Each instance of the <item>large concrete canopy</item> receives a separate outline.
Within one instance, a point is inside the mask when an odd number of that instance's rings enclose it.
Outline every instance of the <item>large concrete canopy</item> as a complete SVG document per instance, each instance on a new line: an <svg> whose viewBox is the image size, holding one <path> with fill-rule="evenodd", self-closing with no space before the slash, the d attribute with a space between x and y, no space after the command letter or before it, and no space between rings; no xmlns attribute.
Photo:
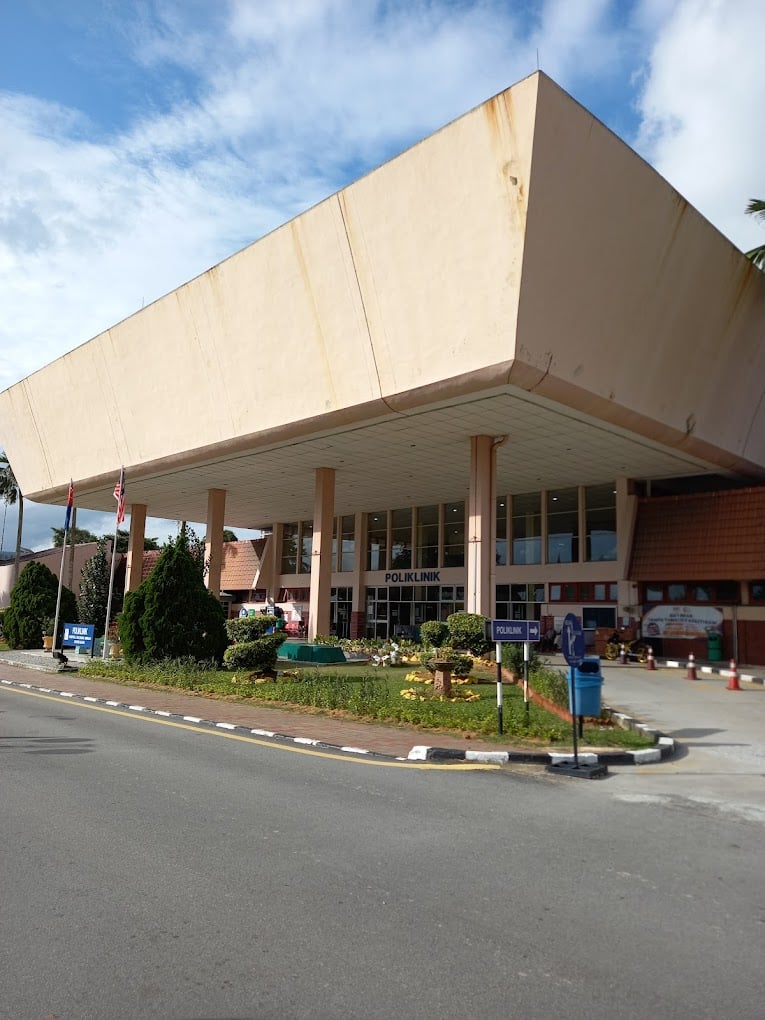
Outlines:
<svg viewBox="0 0 765 1020"><path fill-rule="evenodd" d="M536 72L279 229L0 394L0 434L24 495L40 502L64 502L70 478L75 480L78 506L113 510L112 488L122 465L127 469L128 502L145 504L155 518L205 520L210 489L226 490L226 525L252 528L313 516L315 468L336 469L335 513L457 500L467 494L471 435L508 436L497 452L497 493L601 483L622 476L653 478L714 473L755 480L765 477L765 276L638 156L543 74Z"/></svg>

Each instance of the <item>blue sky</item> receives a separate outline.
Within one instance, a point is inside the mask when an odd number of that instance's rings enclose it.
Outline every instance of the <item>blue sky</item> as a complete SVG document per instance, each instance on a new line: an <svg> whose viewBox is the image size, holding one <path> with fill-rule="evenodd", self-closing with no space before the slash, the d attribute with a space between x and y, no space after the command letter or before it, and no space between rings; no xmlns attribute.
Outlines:
<svg viewBox="0 0 765 1020"><path fill-rule="evenodd" d="M761 242L763 228L742 213L749 198L763 196L765 80L760 49L765 33L765 4L756 0L219 0L29 0L1 4L0 61L0 389L4 389L228 256L539 66L650 162L719 229L744 249ZM63 510L26 504L24 546L45 548ZM113 531L113 516L80 511L77 524L99 533ZM15 542L16 510L0 508L7 549ZM146 532L163 540L176 529L173 522L149 520Z"/></svg>

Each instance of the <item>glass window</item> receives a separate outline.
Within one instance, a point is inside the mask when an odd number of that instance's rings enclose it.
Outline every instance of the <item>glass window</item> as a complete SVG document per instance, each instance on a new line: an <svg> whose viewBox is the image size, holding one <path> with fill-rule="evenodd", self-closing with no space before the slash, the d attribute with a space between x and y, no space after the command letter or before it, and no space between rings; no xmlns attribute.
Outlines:
<svg viewBox="0 0 765 1020"><path fill-rule="evenodd" d="M464 566L465 558L465 505L463 501L444 504L444 567Z"/></svg>
<svg viewBox="0 0 765 1020"><path fill-rule="evenodd" d="M658 585L646 584L646 601L649 602L659 603L663 601L664 594L662 586Z"/></svg>
<svg viewBox="0 0 765 1020"><path fill-rule="evenodd" d="M512 551L513 563L518 565L527 564L541 563L541 537L542 533L541 502L541 493L532 493L512 496Z"/></svg>
<svg viewBox="0 0 765 1020"><path fill-rule="evenodd" d="M311 569L312 551L313 521L303 521L301 524L301 556L299 573L310 573Z"/></svg>
<svg viewBox="0 0 765 1020"><path fill-rule="evenodd" d="M673 602L683 602L687 600L686 588L686 584L676 583L672 583L667 586L667 591L668 601Z"/></svg>
<svg viewBox="0 0 765 1020"><path fill-rule="evenodd" d="M511 601L516 602L525 602L527 599L527 590L526 585L513 584L511 587Z"/></svg>
<svg viewBox="0 0 765 1020"><path fill-rule="evenodd" d="M578 520L578 491L575 487L570 489L552 490L547 493L547 522L548 530L547 553L547 562L551 564L577 562L579 537Z"/></svg>
<svg viewBox="0 0 765 1020"><path fill-rule="evenodd" d="M612 483L604 485L587 486L584 491L585 503L586 561L612 561L616 559L616 493Z"/></svg>
<svg viewBox="0 0 765 1020"><path fill-rule="evenodd" d="M496 565L507 565L508 561L507 556L507 502L505 497L499 497L496 502L496 527L495 550L495 557Z"/></svg>
<svg viewBox="0 0 765 1020"><path fill-rule="evenodd" d="M367 559L366 570L385 570L387 566L387 512L371 512L367 514Z"/></svg>
<svg viewBox="0 0 765 1020"><path fill-rule="evenodd" d="M735 581L718 581L715 586L716 588L716 597L718 601L733 603L739 602L739 583Z"/></svg>
<svg viewBox="0 0 765 1020"><path fill-rule="evenodd" d="M765 581L755 581L750 583L750 597L752 601L765 601Z"/></svg>
<svg viewBox="0 0 765 1020"><path fill-rule="evenodd" d="M412 513L411 509L392 510L391 519L391 569L412 568Z"/></svg>
<svg viewBox="0 0 765 1020"><path fill-rule="evenodd" d="M561 601L561 584L550 584L550 601Z"/></svg>
<svg viewBox="0 0 765 1020"><path fill-rule="evenodd" d="M712 587L710 585L702 584L693 584L691 590L692 596L692 600L698 602L705 602L712 601L713 599Z"/></svg>
<svg viewBox="0 0 765 1020"><path fill-rule="evenodd" d="M298 526L297 522L283 525L282 533L282 546L281 565L280 572L284 574L292 574L297 573L297 558Z"/></svg>
<svg viewBox="0 0 765 1020"><path fill-rule="evenodd" d="M439 510L438 505L417 508L416 514L416 566L421 568L438 567L439 540Z"/></svg>
<svg viewBox="0 0 765 1020"><path fill-rule="evenodd" d="M355 519L353 515L345 515L340 518L341 534L340 571L352 571L354 567L355 551Z"/></svg>
<svg viewBox="0 0 765 1020"><path fill-rule="evenodd" d="M594 586L594 599L600 601L605 601L606 597L606 585L604 584L596 583Z"/></svg>
<svg viewBox="0 0 765 1020"><path fill-rule="evenodd" d="M545 601L545 586L543 583L533 585L533 598L536 603L541 603Z"/></svg>

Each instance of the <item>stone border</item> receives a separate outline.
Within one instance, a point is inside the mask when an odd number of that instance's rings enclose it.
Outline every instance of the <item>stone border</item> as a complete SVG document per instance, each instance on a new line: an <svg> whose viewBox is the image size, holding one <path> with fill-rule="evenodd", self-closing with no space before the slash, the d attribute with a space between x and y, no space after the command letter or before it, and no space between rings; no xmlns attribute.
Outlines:
<svg viewBox="0 0 765 1020"><path fill-rule="evenodd" d="M577 759L584 764L641 765L664 761L675 754L678 745L675 740L625 714L606 708L614 722L622 728L634 730L654 739L655 747L635 750L578 753ZM418 744L409 751L409 760L428 761L464 761L503 764L509 763L554 765L574 762L574 752L475 751L433 747Z"/></svg>

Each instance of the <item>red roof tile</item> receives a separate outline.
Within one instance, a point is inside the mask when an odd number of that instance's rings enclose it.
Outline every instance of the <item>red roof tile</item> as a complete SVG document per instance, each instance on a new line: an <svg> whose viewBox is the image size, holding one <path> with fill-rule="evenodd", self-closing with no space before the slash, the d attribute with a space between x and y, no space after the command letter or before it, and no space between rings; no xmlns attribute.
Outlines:
<svg viewBox="0 0 765 1020"><path fill-rule="evenodd" d="M255 586L255 579L258 572L267 539L257 539L223 543L223 560L221 576L221 589L230 591L249 590ZM144 551L142 565L142 580L146 579L154 568L162 550Z"/></svg>
<svg viewBox="0 0 765 1020"><path fill-rule="evenodd" d="M710 580L751 580L765 577L765 487L678 496L640 499L629 576L637 581Z"/></svg>

